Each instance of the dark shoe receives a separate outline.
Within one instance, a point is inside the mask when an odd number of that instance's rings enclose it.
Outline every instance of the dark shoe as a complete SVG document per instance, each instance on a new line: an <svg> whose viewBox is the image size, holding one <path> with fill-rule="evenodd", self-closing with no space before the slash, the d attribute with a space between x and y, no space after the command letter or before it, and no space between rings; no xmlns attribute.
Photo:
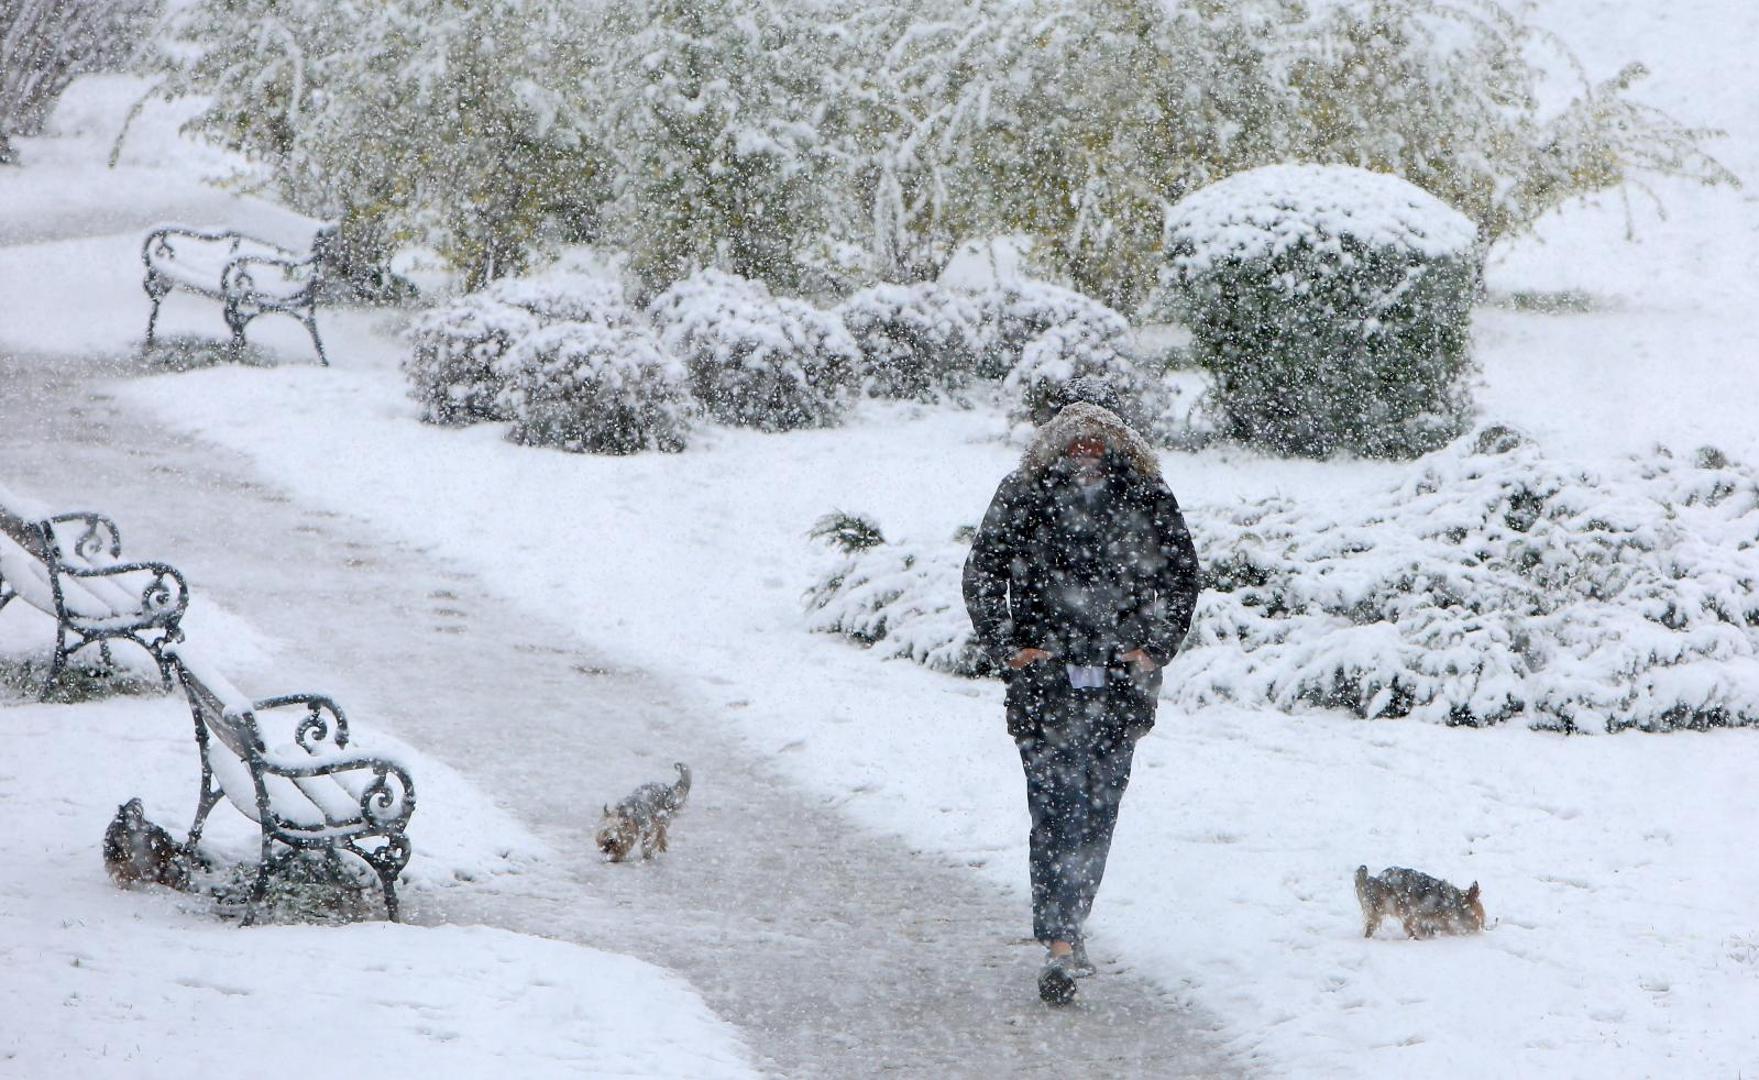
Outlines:
<svg viewBox="0 0 1759 1080"><path fill-rule="evenodd" d="M1075 942L1072 947L1072 953L1067 957L1069 974L1077 979L1090 977L1097 974L1097 968L1088 958L1083 942Z"/></svg>
<svg viewBox="0 0 1759 1080"><path fill-rule="evenodd" d="M1077 989L1074 975L1071 970L1071 956L1054 956L1047 959L1038 979L1038 988L1041 999L1047 1004L1055 1006L1067 1005L1075 999Z"/></svg>

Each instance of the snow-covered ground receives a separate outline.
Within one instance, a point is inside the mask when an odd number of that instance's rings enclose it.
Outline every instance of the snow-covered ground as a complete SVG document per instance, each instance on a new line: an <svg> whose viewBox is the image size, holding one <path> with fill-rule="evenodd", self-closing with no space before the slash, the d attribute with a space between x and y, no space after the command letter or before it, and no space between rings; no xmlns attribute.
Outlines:
<svg viewBox="0 0 1759 1080"><path fill-rule="evenodd" d="M1093 930L1096 944L1224 1018L1232 1044L1265 1070L1293 1075L1733 1075L1759 1068L1759 927L1751 913L1759 872L1744 844L1759 821L1759 745L1749 732L1561 739L1516 728L1478 731L1218 707L1163 719L1143 746ZM248 454L268 483L467 566L508 602L566 623L605 657L665 676L688 701L864 827L896 836L1018 894L1025 933L1024 812L997 686L944 677L805 632L800 595L828 557L804 533L831 508L873 514L891 535L939 538L976 519L1011 460L1000 412L869 406L841 430L773 435L714 429L682 455L586 458L507 445L495 425L450 432L421 425L403 391L396 315L348 311L322 318L333 368L313 368L299 327L265 320L250 332L284 363L120 381L111 391L158 422ZM741 1042L673 976L610 954L473 927L233 928L204 924L163 896L117 893L101 875L95 843L119 793L142 794L154 819L179 827L191 783L188 743L141 733L178 730L175 700L130 699L75 707L6 707L0 800L23 824L0 833L0 1016L0 1073L150 1073L132 1054L178 1051L221 1063L266 1009L306 1016L313 984L336 993L362 1038L389 1039L404 1068L719 1076L746 1069ZM1633 202L1637 240L1628 244L1620 202L1568 211L1493 262L1492 290L1584 291L1597 303L1587 312L1540 314L1486 307L1476 323L1482 415L1526 429L1552 454L1590 462L1663 442L1757 461L1759 197L1662 183L1667 220ZM98 82L64 112L61 138L21 141L27 164L0 176L0 349L45 355L126 351L138 343L147 308L139 288L138 237L153 220L246 223L284 239L302 227L286 213L197 186L200 156L173 151L168 123L136 133L117 173L101 169L124 85ZM1759 89L1742 53L1759 35L1759 12L1718 0L1659 6L1571 0L1545 8L1597 72L1636 56L1651 65L1650 100L1732 133L1716 151L1742 177L1759 179ZM544 849L455 774L396 741L394 717L369 735L417 759L424 789L413 887L439 889L454 869L516 862L508 873L543 873ZM1268 494L1336 501L1386 485L1405 465L1274 461L1236 450L1166 457L1168 478L1191 514ZM1350 874L1359 863L1412 865L1482 889L1494 927L1480 938L1363 941ZM212 306L173 300L165 330L218 333ZM272 663L272 643L228 657L245 670ZM663 999L669 1027L657 1040L642 1025ZM364 940L385 970L348 968ZM95 759L89 748L121 744L130 754Z"/></svg>

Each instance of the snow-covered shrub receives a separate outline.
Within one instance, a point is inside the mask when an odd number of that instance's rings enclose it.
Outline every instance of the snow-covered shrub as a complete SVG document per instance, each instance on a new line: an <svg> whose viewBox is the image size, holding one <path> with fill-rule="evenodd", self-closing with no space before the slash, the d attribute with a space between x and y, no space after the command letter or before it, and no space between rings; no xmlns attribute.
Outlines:
<svg viewBox="0 0 1759 1080"><path fill-rule="evenodd" d="M1120 313L1080 293L1040 281L1019 279L1002 282L980 294L977 301L981 317L982 350L977 373L988 378L1004 378L1020 363L1027 347L1051 329L1060 330L1067 339L1116 344L1128 333L1129 323Z"/></svg>
<svg viewBox="0 0 1759 1080"><path fill-rule="evenodd" d="M423 421L439 424L462 424L505 419L496 400L502 386L496 365L512 346L543 324L526 309L504 304L483 293L474 293L424 312L413 321L407 333L412 350L400 365L410 385L409 394L421 405Z"/></svg>
<svg viewBox="0 0 1759 1080"><path fill-rule="evenodd" d="M710 415L723 422L774 431L830 425L842 414L844 385L859 358L859 350L837 317L798 300L773 296L761 282L707 269L671 286L654 299L647 310L659 329L663 345L685 362L693 392Z"/></svg>
<svg viewBox="0 0 1759 1080"><path fill-rule="evenodd" d="M498 365L516 344L539 329L559 322L592 323L607 327L635 327L642 322L613 282L566 270L499 280L482 290L428 310L413 320L407 335L412 347L402 364L413 398L422 405L422 418L430 423L457 424L513 419L497 400L505 382Z"/></svg>
<svg viewBox="0 0 1759 1080"><path fill-rule="evenodd" d="M1243 172L1190 195L1169 211L1167 287L1175 308L1193 330L1195 359L1214 376L1215 407L1229 435L1292 456L1322 456L1341 450L1377 457L1410 457L1435 448L1461 432L1468 409L1469 319L1482 257L1474 226L1467 218L1399 178L1341 166L1282 165Z"/></svg>
<svg viewBox="0 0 1759 1080"><path fill-rule="evenodd" d="M1364 499L1270 499L1242 509L1191 515L1209 577L1190 638L1168 672L1168 690L1184 708L1224 699L1286 709L1305 704L1344 708L1366 718L1408 716L1439 723L1480 725L1515 719L1564 731L1698 728L1759 723L1759 474L1708 450L1683 460L1662 449L1598 472L1554 462L1513 432L1495 427L1425 460L1410 480Z"/></svg>
<svg viewBox="0 0 1759 1080"><path fill-rule="evenodd" d="M1067 405L1078 400L1100 405L1117 413L1137 431L1152 439L1161 433L1171 396L1159 373L1148 371L1124 351L1125 340L1119 335L1098 336L1092 323L1076 322L1051 328L1032 340L1002 385L1017 397L1012 420L1041 426Z"/></svg>
<svg viewBox="0 0 1759 1080"><path fill-rule="evenodd" d="M980 308L966 296L933 282L914 285L879 285L857 292L836 309L862 354L857 378L865 392L877 397L931 399L940 391L960 387L974 372L982 345Z"/></svg>
<svg viewBox="0 0 1759 1080"><path fill-rule="evenodd" d="M853 554L885 543L885 539L877 523L866 516L839 511L833 511L818 520L808 534L810 538L822 540L846 554Z"/></svg>
<svg viewBox="0 0 1759 1080"><path fill-rule="evenodd" d="M576 452L626 454L648 449L679 451L686 445L693 409L682 364L661 350L650 329L566 320L536 330L519 340L496 365L502 385L497 401L498 410L513 421L507 437L515 443L555 447Z"/></svg>
<svg viewBox="0 0 1759 1080"><path fill-rule="evenodd" d="M56 101L77 76L122 65L139 46L158 17L163 0L5 0L0 3L0 165L11 161L10 137L37 134Z"/></svg>
<svg viewBox="0 0 1759 1080"><path fill-rule="evenodd" d="M840 634L875 650L884 658L906 658L944 672L973 677L995 673L994 663L970 640L971 630L961 594L961 573L970 536L933 546L867 540L878 536L878 526L865 518L855 518L873 530L858 547L844 544L839 531L814 529L814 535L834 545L847 556L805 594L810 630Z"/></svg>
<svg viewBox="0 0 1759 1080"><path fill-rule="evenodd" d="M1206 571L1193 629L1166 674L1167 694L1184 710L1224 701L1289 710L1309 706L1343 709L1366 718L1405 717L1444 724L1480 726L1518 720L1536 728L1575 732L1690 729L1759 724L1759 473L1708 449L1682 459L1663 449L1598 472L1554 462L1513 431L1492 427L1427 459L1412 479L1369 496L1338 500L1275 498L1237 509L1191 507L1186 515ZM946 672L987 674L960 600L960 576L968 548L968 538L943 544L881 543L854 551L807 592L810 624Z"/></svg>

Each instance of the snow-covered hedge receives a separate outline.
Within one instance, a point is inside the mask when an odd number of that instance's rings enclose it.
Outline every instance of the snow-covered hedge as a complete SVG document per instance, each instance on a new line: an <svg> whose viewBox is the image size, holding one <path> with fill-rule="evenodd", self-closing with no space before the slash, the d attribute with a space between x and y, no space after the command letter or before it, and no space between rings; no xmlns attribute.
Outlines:
<svg viewBox="0 0 1759 1080"><path fill-rule="evenodd" d="M663 291L647 309L658 327L665 346L685 362L694 393L711 416L724 422L774 431L830 425L840 417L846 384L861 354L836 314L824 312L802 301L773 296L762 283L715 270L703 270Z"/></svg>
<svg viewBox="0 0 1759 1080"><path fill-rule="evenodd" d="M466 424L480 421L514 419L498 401L505 381L497 366L517 343L543 327L562 322L590 323L614 327L630 327L640 322L615 284L580 272L554 271L527 278L505 278L481 290L428 310L414 320L407 335L413 349L402 365L413 398L421 404L423 420L440 424Z"/></svg>
<svg viewBox="0 0 1759 1080"><path fill-rule="evenodd" d="M1664 730L1759 724L1759 474L1708 449L1682 458L1663 449L1596 471L1553 461L1512 431L1494 427L1428 458L1410 480L1368 497L1273 499L1236 509L1190 508L1187 513L1207 575L1192 633L1168 670L1165 692L1180 709L1226 700L1287 710L1304 706L1338 707L1363 717L1406 717L1459 726L1521 721L1533 727L1569 731ZM809 592L812 628L840 632L943 671L973 671L958 581L967 548L949 541L938 545L882 544L852 554Z"/></svg>
<svg viewBox="0 0 1759 1080"><path fill-rule="evenodd" d="M958 388L974 373L984 341L981 326L983 314L975 302L965 295L933 282L913 285L884 284L858 291L836 309L862 354L858 377L862 390L871 396L931 400L944 390Z"/></svg>
<svg viewBox="0 0 1759 1080"><path fill-rule="evenodd" d="M961 595L961 574L969 537L933 546L887 542L870 518L835 513L822 520L811 535L831 543L845 557L806 593L809 629L840 634L877 651L884 658L906 658L938 670L971 677L995 673L992 661L970 641L970 626Z"/></svg>
<svg viewBox="0 0 1759 1080"><path fill-rule="evenodd" d="M1413 457L1445 444L1463 430L1468 410L1469 319L1481 258L1475 226L1465 217L1403 179L1344 166L1277 165L1242 172L1189 195L1169 212L1165 282L1176 311L1193 329L1195 358L1215 376L1215 406L1229 435L1284 454L1322 456L1341 450L1377 457Z"/></svg>
<svg viewBox="0 0 1759 1080"><path fill-rule="evenodd" d="M513 422L507 437L517 443L555 447L576 452L627 454L646 449L677 451L685 447L695 408L682 364L663 352L647 328L572 321L539 328L512 347L496 368L503 384L496 404Z"/></svg>
<svg viewBox="0 0 1759 1080"><path fill-rule="evenodd" d="M977 301L981 317L982 351L978 364L978 374L992 378L1005 378L1023 359L1027 347L1050 330L1060 330L1067 338L1099 342L1117 342L1124 338L1129 329L1128 321L1117 311L1076 291L1029 279L1007 280L980 294Z"/></svg>

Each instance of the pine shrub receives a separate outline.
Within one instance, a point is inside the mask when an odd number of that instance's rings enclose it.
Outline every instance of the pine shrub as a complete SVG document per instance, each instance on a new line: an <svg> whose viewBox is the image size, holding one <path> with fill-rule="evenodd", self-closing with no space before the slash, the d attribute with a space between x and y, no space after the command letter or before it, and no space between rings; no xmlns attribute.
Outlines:
<svg viewBox="0 0 1759 1080"><path fill-rule="evenodd" d="M1319 457L1342 451L1380 458L1410 458L1440 446L1463 431L1469 409L1469 318L1480 270L1480 250L1472 222L1404 180L1349 167L1284 165L1243 172L1186 197L1169 212L1167 285L1174 309L1193 329L1195 358L1214 378L1214 404L1227 435L1282 454Z"/></svg>
<svg viewBox="0 0 1759 1080"><path fill-rule="evenodd" d="M1128 321L1118 312L1076 291L1039 281L1018 279L1000 283L978 296L981 319L982 347L977 373L987 378L1004 378L1021 362L1028 346L1052 329L1061 331L1066 338L1099 343L1119 342L1129 331Z"/></svg>

